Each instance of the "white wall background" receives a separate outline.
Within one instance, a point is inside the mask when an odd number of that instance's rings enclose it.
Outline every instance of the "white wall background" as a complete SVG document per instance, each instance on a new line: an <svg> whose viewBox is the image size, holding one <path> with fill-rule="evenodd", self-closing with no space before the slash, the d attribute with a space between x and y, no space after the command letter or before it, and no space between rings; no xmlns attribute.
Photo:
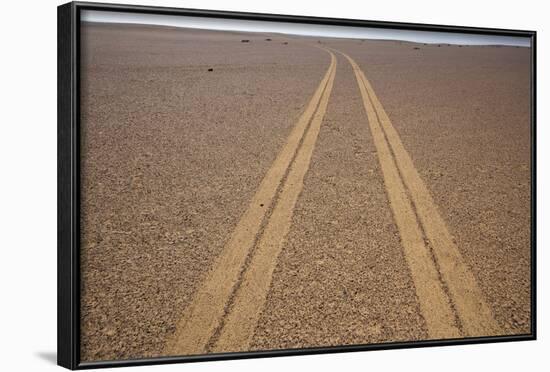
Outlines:
<svg viewBox="0 0 550 372"><path fill-rule="evenodd" d="M0 367L4 371L24 371L60 370L55 365L56 335L56 6L62 2L58 0L4 1L2 8L0 26L0 88L2 93L0 123ZM356 1L280 0L272 1L246 0L171 0L125 0L134 4L301 15L520 29L538 30L538 249L539 341L399 350L202 363L197 364L143 367L138 370L165 371L213 371L222 368L229 371L351 370L461 371L482 369L508 371L549 368L549 351L548 290L550 267L545 249L550 243L550 152L550 131L545 127L550 118L549 105L550 28L547 17L549 13L542 1L464 0L449 2L426 0Z"/></svg>

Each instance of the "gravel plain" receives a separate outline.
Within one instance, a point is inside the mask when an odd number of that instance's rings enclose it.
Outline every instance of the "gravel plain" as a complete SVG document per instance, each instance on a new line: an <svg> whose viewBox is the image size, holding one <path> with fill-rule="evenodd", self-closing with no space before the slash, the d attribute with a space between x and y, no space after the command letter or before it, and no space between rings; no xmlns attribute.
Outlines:
<svg viewBox="0 0 550 372"><path fill-rule="evenodd" d="M306 38L130 25L82 24L82 145L81 246L81 360L92 361L162 356L169 337L224 246L331 63L329 53L312 46L327 45L348 53L363 68L446 222L466 263L474 274L504 334L521 334L530 332L530 151L529 50L525 48L422 45L402 42ZM350 65L339 55L334 87L286 239L275 268L271 284L250 348L256 350L422 340L427 338L426 326L392 215L359 89Z"/></svg>
<svg viewBox="0 0 550 372"><path fill-rule="evenodd" d="M182 309L188 305L196 288L227 239L260 182L320 81L330 61L326 53L316 48L306 48L273 35L268 42L264 36L124 25L85 25L83 29L82 82L82 223L81 256L82 278L81 354L84 361L136 358L161 355L167 335L173 333Z"/></svg>
<svg viewBox="0 0 550 372"><path fill-rule="evenodd" d="M392 121L421 176L428 186L464 258L476 277L504 334L530 334L531 285L530 256L531 213L530 60L530 49L519 47L436 45L421 45L403 42L358 41L335 43L339 48L352 56L366 73Z"/></svg>

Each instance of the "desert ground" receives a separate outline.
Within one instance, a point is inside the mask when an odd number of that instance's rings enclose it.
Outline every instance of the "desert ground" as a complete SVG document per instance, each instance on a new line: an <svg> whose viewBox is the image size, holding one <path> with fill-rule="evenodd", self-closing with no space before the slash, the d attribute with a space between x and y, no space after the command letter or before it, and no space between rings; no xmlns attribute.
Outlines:
<svg viewBox="0 0 550 372"><path fill-rule="evenodd" d="M226 352L525 334L531 331L531 240L530 49L516 47L439 45L392 41L318 38L270 34L211 31L154 26L84 23L81 29L81 360L92 361Z"/></svg>

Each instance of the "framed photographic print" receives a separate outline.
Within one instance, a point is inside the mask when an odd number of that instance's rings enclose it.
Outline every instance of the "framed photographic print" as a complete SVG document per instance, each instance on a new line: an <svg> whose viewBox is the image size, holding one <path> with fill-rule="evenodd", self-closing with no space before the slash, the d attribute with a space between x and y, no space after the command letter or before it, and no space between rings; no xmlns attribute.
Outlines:
<svg viewBox="0 0 550 372"><path fill-rule="evenodd" d="M535 32L478 28L73 2L58 7L58 364L71 369L489 342L531 340L536 338L535 163Z"/></svg>

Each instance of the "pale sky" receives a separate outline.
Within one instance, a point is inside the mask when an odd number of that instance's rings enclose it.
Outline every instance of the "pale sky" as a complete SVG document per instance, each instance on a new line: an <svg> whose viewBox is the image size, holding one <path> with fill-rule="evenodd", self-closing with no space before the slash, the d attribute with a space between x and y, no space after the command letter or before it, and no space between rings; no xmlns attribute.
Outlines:
<svg viewBox="0 0 550 372"><path fill-rule="evenodd" d="M280 22L258 21L171 15L148 14L83 10L81 20L91 22L124 23L158 25L228 31L274 33L309 36L367 39L385 39L409 41L423 43L432 43L472 45L506 45L530 47L530 37L517 37L452 33L425 31L417 31L390 29L326 25L303 24Z"/></svg>

